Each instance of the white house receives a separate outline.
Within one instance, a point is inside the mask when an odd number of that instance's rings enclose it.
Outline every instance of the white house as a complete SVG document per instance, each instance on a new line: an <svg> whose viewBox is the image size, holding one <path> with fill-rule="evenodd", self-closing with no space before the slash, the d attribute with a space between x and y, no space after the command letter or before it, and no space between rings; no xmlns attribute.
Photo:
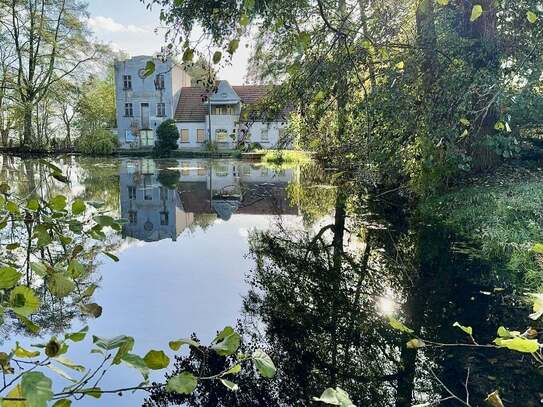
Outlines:
<svg viewBox="0 0 543 407"><path fill-rule="evenodd" d="M257 104L270 93L271 88L263 85L232 86L225 80L218 80L215 89L209 94L203 87L190 87L190 78L181 66L169 60L164 62L156 58L142 56L123 61L115 61L115 74L117 94L117 117L119 141L122 148L132 148L149 147L155 144L156 136L156 129L162 121L170 118L174 119L179 130L179 149L194 150L209 148L209 142L220 149L234 149L242 141L260 144L264 148L288 147L284 134L286 126L287 115L284 111L271 117L258 110ZM146 78L144 74L148 61L154 61L156 68L154 74Z"/></svg>

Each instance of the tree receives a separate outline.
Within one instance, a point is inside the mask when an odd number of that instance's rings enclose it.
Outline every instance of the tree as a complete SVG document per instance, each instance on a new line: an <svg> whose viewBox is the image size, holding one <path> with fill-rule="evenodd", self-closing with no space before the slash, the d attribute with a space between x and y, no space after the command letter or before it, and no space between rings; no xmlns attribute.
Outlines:
<svg viewBox="0 0 543 407"><path fill-rule="evenodd" d="M174 120L168 119L160 124L156 131L157 139L155 145L155 151L159 154L168 154L169 152L178 148L177 142L179 138L179 132L177 128Z"/></svg>
<svg viewBox="0 0 543 407"><path fill-rule="evenodd" d="M29 147L33 139L33 112L38 104L47 96L53 84L71 76L84 64L95 59L102 48L88 40L84 19L86 15L86 5L76 0L40 0L27 2L19 0L6 0L0 3L1 25L13 43L16 57L13 67L15 78L15 89L17 101L23 112L23 146Z"/></svg>

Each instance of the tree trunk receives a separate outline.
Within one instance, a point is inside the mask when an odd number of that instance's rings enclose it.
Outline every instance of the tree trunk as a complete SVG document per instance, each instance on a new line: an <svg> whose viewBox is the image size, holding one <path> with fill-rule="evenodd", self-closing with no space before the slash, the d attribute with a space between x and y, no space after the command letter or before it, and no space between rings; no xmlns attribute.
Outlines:
<svg viewBox="0 0 543 407"><path fill-rule="evenodd" d="M33 107L31 103L27 103L24 107L23 124L23 137L22 144L24 148L30 147L33 137L33 121L32 117L33 113Z"/></svg>

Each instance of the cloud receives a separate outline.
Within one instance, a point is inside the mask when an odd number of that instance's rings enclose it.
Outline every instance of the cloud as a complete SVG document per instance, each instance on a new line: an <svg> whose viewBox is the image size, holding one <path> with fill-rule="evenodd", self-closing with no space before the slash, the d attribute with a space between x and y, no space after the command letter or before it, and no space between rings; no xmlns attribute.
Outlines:
<svg viewBox="0 0 543 407"><path fill-rule="evenodd" d="M146 33L150 32L147 28L135 26L136 25L124 25L115 21L115 20L109 17L99 16L94 17L90 17L87 21L88 26L95 31L106 31L116 33Z"/></svg>

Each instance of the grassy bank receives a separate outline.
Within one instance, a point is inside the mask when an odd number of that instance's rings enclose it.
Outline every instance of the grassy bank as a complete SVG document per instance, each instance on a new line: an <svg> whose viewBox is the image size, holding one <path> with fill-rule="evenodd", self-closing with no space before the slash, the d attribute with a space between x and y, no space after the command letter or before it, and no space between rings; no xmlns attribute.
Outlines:
<svg viewBox="0 0 543 407"><path fill-rule="evenodd" d="M309 162L311 159L310 153L304 151L294 150L258 150L257 153L262 153L263 155L261 159L263 163L274 164L303 164Z"/></svg>
<svg viewBox="0 0 543 407"><path fill-rule="evenodd" d="M543 278L542 257L532 251L533 244L543 242L543 171L518 168L508 168L491 178L474 179L471 185L452 192L429 199L420 206L422 219L432 219L449 227L453 233L475 243L479 249L476 255L495 265L497 273L504 268L508 271L514 272L533 289L543 288Z"/></svg>

